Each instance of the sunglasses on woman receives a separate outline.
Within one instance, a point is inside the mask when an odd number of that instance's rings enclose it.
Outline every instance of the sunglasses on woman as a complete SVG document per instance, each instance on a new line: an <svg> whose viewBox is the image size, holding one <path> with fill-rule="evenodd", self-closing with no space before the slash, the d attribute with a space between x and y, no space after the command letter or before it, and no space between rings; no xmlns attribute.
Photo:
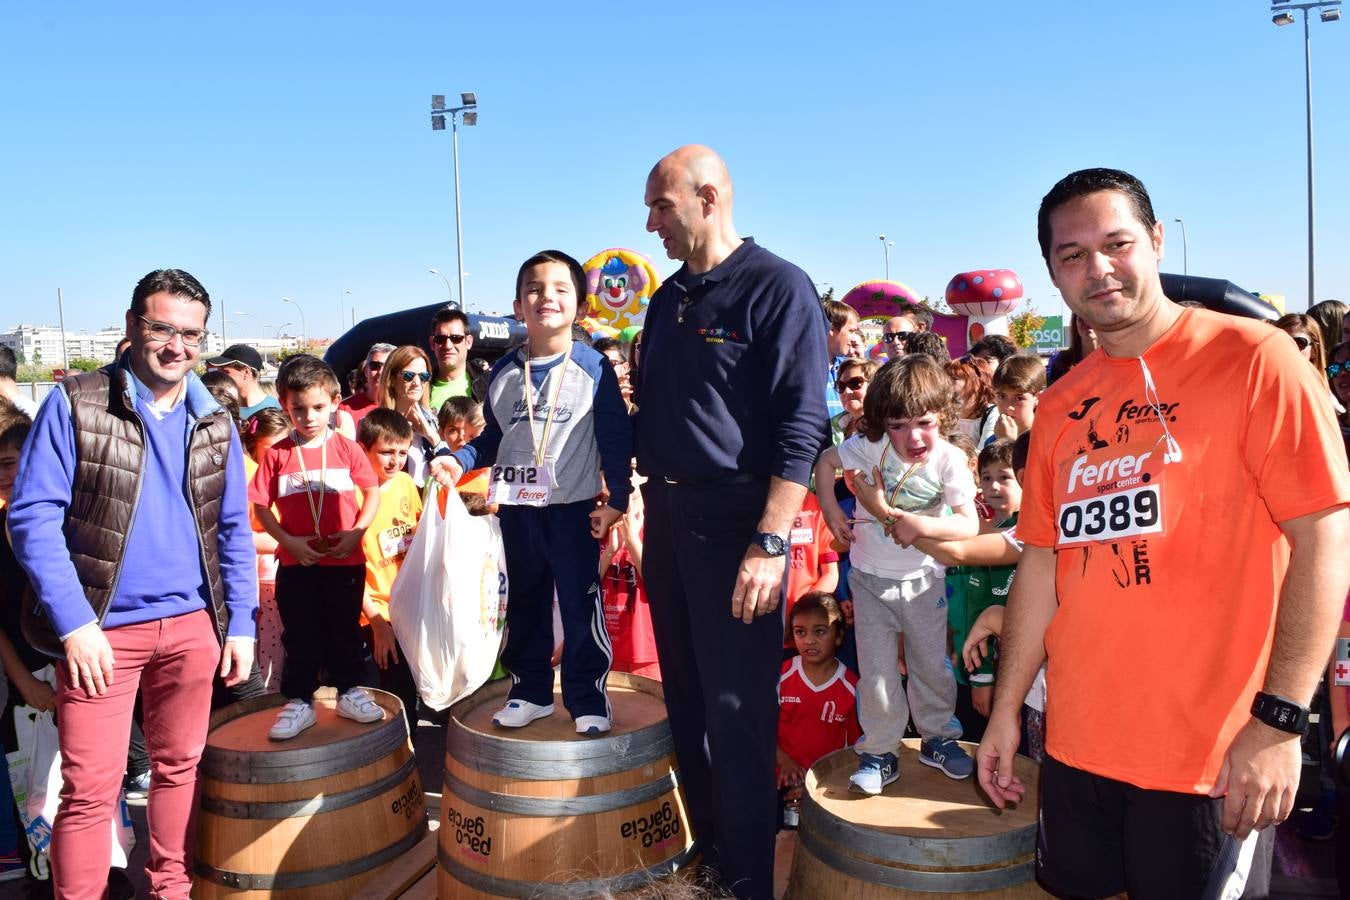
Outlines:
<svg viewBox="0 0 1350 900"><path fill-rule="evenodd" d="M860 376L857 376L846 380L836 382L835 386L838 392L842 393L846 390L856 391L861 389L868 383L866 379Z"/></svg>
<svg viewBox="0 0 1350 900"><path fill-rule="evenodd" d="M1309 337L1301 335L1294 335L1292 337L1297 346L1300 351L1305 350L1311 345L1311 341Z"/></svg>
<svg viewBox="0 0 1350 900"><path fill-rule="evenodd" d="M415 379L419 379L425 384L431 380L431 374L425 371L419 372L408 370L404 370L400 373L404 383L412 383Z"/></svg>
<svg viewBox="0 0 1350 900"><path fill-rule="evenodd" d="M1334 363L1326 367L1326 372L1329 377L1334 378L1343 373L1350 373L1350 361L1344 361L1339 363Z"/></svg>

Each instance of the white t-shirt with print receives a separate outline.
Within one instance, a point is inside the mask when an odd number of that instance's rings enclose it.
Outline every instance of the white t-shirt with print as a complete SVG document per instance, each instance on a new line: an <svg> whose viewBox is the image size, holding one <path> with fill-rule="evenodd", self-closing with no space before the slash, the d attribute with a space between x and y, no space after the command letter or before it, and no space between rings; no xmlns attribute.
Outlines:
<svg viewBox="0 0 1350 900"><path fill-rule="evenodd" d="M905 480L902 495L893 506L918 514L935 516L943 514L945 507L955 508L972 502L977 492L965 453L940 439L922 463L918 464ZM864 520L852 528L856 539L849 550L851 565L874 576L904 580L920 576L927 568L942 568L918 548L898 546L884 531L882 526L859 504L854 518ZM860 434L843 441L837 448L843 468L861 470L870 478L874 468L881 466L884 489L888 499L914 464L907 462L893 449L887 436L873 442Z"/></svg>

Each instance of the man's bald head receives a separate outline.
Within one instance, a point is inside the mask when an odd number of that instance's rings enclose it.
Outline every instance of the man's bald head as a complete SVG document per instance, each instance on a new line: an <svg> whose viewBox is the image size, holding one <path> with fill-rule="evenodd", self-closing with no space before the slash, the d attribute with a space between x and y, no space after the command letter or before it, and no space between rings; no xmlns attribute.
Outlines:
<svg viewBox="0 0 1350 900"><path fill-rule="evenodd" d="M725 163L715 151L703 145L686 145L666 155L652 169L647 179L644 201L648 208L647 230L659 234L668 257L687 262L693 271L706 271L721 261L740 244L732 219L732 181Z"/></svg>

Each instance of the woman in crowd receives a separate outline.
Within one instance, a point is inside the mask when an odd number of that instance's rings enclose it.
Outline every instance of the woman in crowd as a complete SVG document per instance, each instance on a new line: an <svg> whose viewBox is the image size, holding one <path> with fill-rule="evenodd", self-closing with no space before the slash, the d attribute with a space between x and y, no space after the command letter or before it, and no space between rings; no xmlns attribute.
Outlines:
<svg viewBox="0 0 1350 900"><path fill-rule="evenodd" d="M413 345L403 345L389 354L380 373L380 406L397 411L411 423L414 435L405 468L420 488L426 485L428 462L436 449L446 446L440 437L436 416L429 408L429 383L432 376L428 357L421 348Z"/></svg>

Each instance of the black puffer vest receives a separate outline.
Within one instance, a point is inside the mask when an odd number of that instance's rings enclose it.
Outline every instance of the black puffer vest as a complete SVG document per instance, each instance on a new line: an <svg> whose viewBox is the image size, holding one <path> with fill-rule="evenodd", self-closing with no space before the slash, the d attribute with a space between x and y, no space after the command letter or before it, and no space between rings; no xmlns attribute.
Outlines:
<svg viewBox="0 0 1350 900"><path fill-rule="evenodd" d="M71 500L64 527L70 557L91 607L102 624L118 585L126 542L139 499L145 458L144 426L135 408L126 371L116 365L66 378L61 384L69 399L77 457ZM223 642L229 620L218 558L218 524L233 426L226 412L218 407L191 421L187 463L189 498L196 527L195 543L205 572L212 616L219 640ZM35 648L58 658L64 657L63 645L30 588L23 599L22 624L24 635Z"/></svg>

